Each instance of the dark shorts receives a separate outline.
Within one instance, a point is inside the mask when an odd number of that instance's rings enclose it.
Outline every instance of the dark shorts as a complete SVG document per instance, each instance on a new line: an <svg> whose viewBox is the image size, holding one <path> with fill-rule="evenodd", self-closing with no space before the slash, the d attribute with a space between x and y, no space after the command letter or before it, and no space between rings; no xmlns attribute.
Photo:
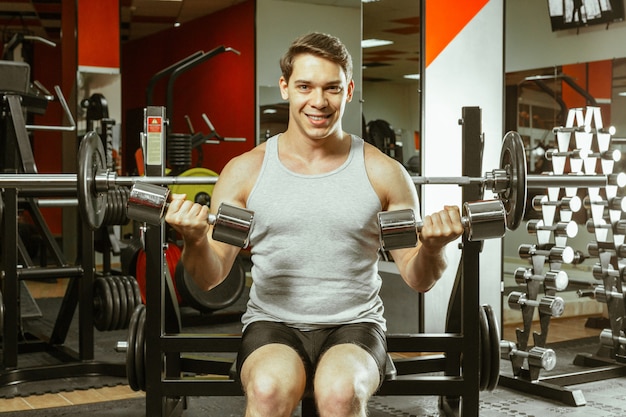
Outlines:
<svg viewBox="0 0 626 417"><path fill-rule="evenodd" d="M351 324L311 331L303 331L275 322L262 321L252 323L247 326L242 336L242 342L238 355L237 372L240 373L243 362L253 351L267 344L279 343L292 347L302 358L307 374L307 385L311 388L314 373L318 362L324 352L333 346L348 343L356 344L367 351L374 359L378 366L380 377L380 384L382 384L385 373L387 349L385 333L376 323L361 323Z"/></svg>

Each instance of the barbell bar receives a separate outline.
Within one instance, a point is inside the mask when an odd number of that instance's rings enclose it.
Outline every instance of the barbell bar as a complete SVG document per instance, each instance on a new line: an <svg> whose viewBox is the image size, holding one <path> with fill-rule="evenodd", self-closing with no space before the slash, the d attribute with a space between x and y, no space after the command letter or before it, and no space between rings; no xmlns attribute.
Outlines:
<svg viewBox="0 0 626 417"><path fill-rule="evenodd" d="M215 184L219 177L215 176L198 177L152 176L119 176L114 172L108 170L105 161L105 153L99 135L93 131L87 133L81 142L78 154L78 172L74 174L0 174L0 188L17 188L23 190L37 190L64 189L71 188L76 189L80 211L89 226L95 230L102 225L107 202L106 192L114 186L131 186L138 183L165 185L188 184ZM506 227L510 230L516 229L522 221L526 203L527 189L536 189L556 187L605 187L609 185L626 186L626 173L604 175L527 175L525 153L521 136L516 132L512 131L507 133L503 139L500 160L500 167L486 173L484 177L428 177L412 176L412 181L417 185L440 184L455 184L461 186L475 184L488 189L497 194L505 208Z"/></svg>

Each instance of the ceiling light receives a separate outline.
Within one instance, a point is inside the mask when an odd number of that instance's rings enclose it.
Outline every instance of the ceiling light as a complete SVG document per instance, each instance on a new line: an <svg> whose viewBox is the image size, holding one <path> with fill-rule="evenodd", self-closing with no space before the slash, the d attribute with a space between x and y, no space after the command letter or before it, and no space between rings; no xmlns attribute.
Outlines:
<svg viewBox="0 0 626 417"><path fill-rule="evenodd" d="M419 80L420 78L420 74L405 74L407 75L402 76L407 79L412 79Z"/></svg>
<svg viewBox="0 0 626 417"><path fill-rule="evenodd" d="M393 44L393 41L377 39L364 39L366 40L362 40L361 44L362 48L368 48Z"/></svg>
<svg viewBox="0 0 626 417"><path fill-rule="evenodd" d="M277 110L273 108L268 108L263 110L263 114L276 114L277 112Z"/></svg>
<svg viewBox="0 0 626 417"><path fill-rule="evenodd" d="M361 0L362 3L370 3L379 1L381 0Z"/></svg>
<svg viewBox="0 0 626 417"><path fill-rule="evenodd" d="M623 92L619 92L618 95L624 97L626 97L626 91L621 91Z"/></svg>

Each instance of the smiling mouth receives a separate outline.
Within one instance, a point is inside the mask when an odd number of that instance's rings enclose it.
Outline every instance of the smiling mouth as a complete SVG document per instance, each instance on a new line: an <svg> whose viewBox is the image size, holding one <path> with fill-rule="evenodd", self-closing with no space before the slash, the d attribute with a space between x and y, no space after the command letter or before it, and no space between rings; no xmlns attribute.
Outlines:
<svg viewBox="0 0 626 417"><path fill-rule="evenodd" d="M315 115L307 114L307 117L314 121L323 121L331 117L329 116L331 115Z"/></svg>

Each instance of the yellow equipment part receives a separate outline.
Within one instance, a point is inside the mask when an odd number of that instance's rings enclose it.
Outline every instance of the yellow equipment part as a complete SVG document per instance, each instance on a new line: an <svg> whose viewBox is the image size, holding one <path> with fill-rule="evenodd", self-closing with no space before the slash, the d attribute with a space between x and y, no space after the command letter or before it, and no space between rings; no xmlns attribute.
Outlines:
<svg viewBox="0 0 626 417"><path fill-rule="evenodd" d="M178 194L186 194L188 200L194 201L201 204L209 204L212 193L213 192L214 184L174 184L169 186L171 192ZM196 167L185 171L178 176L185 177L197 177L201 176L206 177L220 175L211 170L200 167Z"/></svg>

